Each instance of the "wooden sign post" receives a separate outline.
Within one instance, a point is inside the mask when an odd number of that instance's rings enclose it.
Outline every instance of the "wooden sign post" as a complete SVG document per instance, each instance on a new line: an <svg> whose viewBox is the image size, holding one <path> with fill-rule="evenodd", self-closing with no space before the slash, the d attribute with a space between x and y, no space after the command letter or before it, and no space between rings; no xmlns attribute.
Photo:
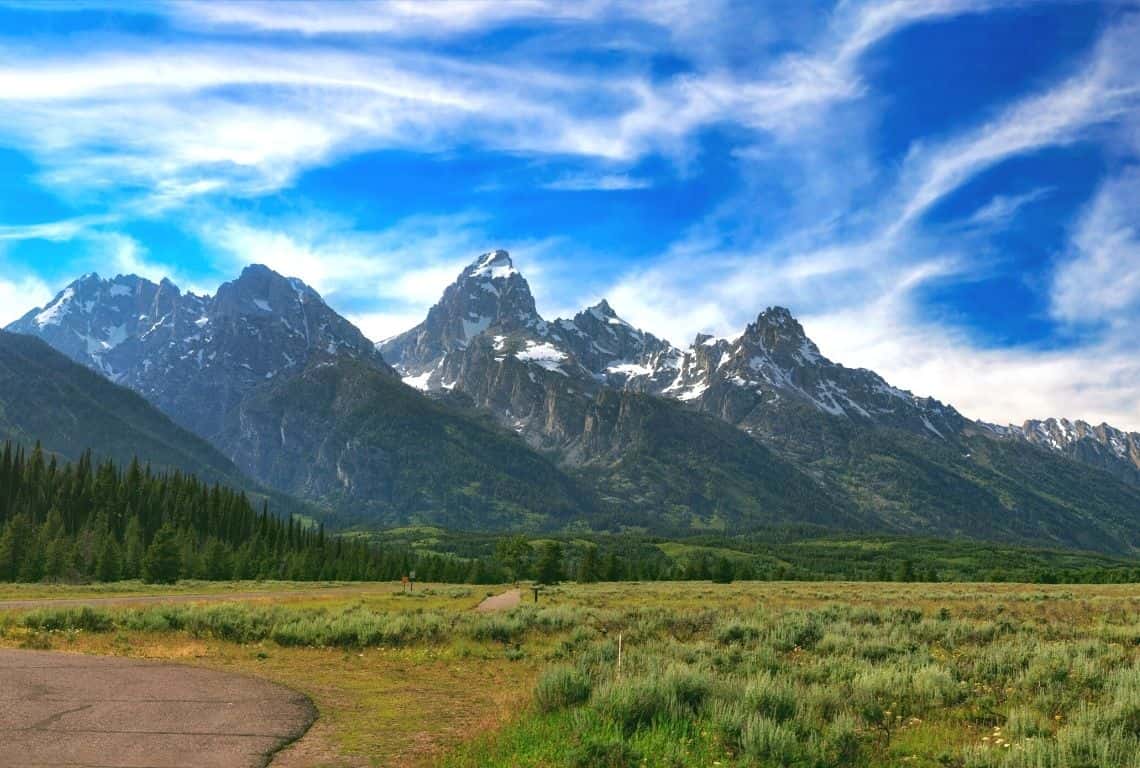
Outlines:
<svg viewBox="0 0 1140 768"><path fill-rule="evenodd" d="M539 592L545 588L540 584L536 584L531 587L534 595L534 603L538 603Z"/></svg>

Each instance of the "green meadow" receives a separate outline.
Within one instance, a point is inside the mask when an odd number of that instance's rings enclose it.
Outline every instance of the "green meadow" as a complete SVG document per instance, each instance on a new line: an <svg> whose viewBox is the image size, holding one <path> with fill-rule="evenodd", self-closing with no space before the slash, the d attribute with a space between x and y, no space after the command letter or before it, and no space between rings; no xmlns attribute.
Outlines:
<svg viewBox="0 0 1140 768"><path fill-rule="evenodd" d="M482 597L508 588L429 585L410 595L393 584L329 585L318 591L284 584L258 592L237 584L231 600L222 592L169 603L132 605L120 587L114 605L23 607L0 612L0 643L11 646L161 658L258 674L293 686L312 696L322 717L297 749L313 750L315 765L576 766L957 766L961 768L1095 768L1140 765L1140 590L1126 585L1057 585L752 582L663 582L558 585L502 613L475 612Z"/></svg>

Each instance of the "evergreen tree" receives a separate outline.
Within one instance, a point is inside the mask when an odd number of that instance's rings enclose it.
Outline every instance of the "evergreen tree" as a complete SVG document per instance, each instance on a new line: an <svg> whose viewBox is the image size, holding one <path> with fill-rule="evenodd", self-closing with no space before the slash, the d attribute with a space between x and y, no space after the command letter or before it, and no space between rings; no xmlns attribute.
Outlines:
<svg viewBox="0 0 1140 768"><path fill-rule="evenodd" d="M540 583L549 585L556 584L563 579L563 570L562 559L563 555L562 546L557 542L551 541L544 544L537 566L537 578Z"/></svg>
<svg viewBox="0 0 1140 768"><path fill-rule="evenodd" d="M111 582L119 580L121 572L121 568L119 548L114 536L108 532L103 536L103 540L98 557L96 572L96 578L103 582Z"/></svg>
<svg viewBox="0 0 1140 768"><path fill-rule="evenodd" d="M142 562L145 551L145 547L141 525L137 516L131 516L127 523L124 535L123 577L129 579L140 578Z"/></svg>
<svg viewBox="0 0 1140 768"><path fill-rule="evenodd" d="M896 571L895 577L895 581L904 582L914 582L916 579L913 561L908 558L901 561Z"/></svg>
<svg viewBox="0 0 1140 768"><path fill-rule="evenodd" d="M510 573L512 580L516 583L525 576L533 555L533 549L524 535L517 535L500 539L496 542L495 559Z"/></svg>
<svg viewBox="0 0 1140 768"><path fill-rule="evenodd" d="M590 583L598 581L599 577L600 565L598 559L597 547L588 546L583 554L578 566L577 582L582 583Z"/></svg>
<svg viewBox="0 0 1140 768"><path fill-rule="evenodd" d="M156 534L144 557L142 565L142 580L147 583L161 583L172 584L178 581L181 568L181 561L177 531L171 525L164 525Z"/></svg>
<svg viewBox="0 0 1140 768"><path fill-rule="evenodd" d="M205 578L211 580L228 580L232 574L228 554L223 543L217 539L211 539L207 546L204 561Z"/></svg>
<svg viewBox="0 0 1140 768"><path fill-rule="evenodd" d="M735 574L732 562L726 557L722 556L713 569L712 578L713 583L728 584L733 581Z"/></svg>

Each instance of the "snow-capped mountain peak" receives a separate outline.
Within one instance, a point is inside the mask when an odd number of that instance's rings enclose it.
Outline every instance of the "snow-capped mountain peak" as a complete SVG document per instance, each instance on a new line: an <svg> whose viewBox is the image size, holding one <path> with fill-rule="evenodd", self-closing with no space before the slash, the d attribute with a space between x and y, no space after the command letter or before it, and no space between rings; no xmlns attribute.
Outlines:
<svg viewBox="0 0 1140 768"><path fill-rule="evenodd" d="M207 437L240 395L262 382L285 373L300 371L314 358L349 356L388 370L371 343L357 329L327 306L316 292L298 280L284 277L263 266L247 267L237 279L221 286L214 297L183 294L169 278L157 283L132 275L106 280L87 274L61 291L46 308L34 310L8 328L12 331L39 336L74 360L95 369L150 398L182 424Z"/></svg>
<svg viewBox="0 0 1140 768"><path fill-rule="evenodd" d="M480 255L465 271L465 276L472 277L490 278L493 280L506 279L518 273L507 251L499 249Z"/></svg>
<svg viewBox="0 0 1140 768"><path fill-rule="evenodd" d="M452 284L445 289L440 299L429 311L425 320L413 329L381 342L379 348L386 359L396 367L410 384L422 388L440 388L438 376L432 381L432 375L447 354L464 349L476 338L485 333L506 334L521 332L545 335L548 329L544 320L538 315L529 285L505 250L495 250L481 255L467 266Z"/></svg>

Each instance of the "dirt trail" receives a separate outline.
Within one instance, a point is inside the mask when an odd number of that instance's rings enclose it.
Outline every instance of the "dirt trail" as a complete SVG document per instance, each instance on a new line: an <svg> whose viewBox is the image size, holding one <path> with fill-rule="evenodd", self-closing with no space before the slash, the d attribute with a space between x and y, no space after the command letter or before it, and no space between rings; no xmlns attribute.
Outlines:
<svg viewBox="0 0 1140 768"><path fill-rule="evenodd" d="M18 768L99 766L103 768L262 768L279 748L304 734L317 714L307 697L276 684L247 676L172 664L111 657L0 649L0 768Z"/></svg>
<svg viewBox="0 0 1140 768"><path fill-rule="evenodd" d="M505 610L518 606L521 602L522 598L522 591L518 589L514 589L495 596L489 597L485 599L477 606L476 610L483 613Z"/></svg>

